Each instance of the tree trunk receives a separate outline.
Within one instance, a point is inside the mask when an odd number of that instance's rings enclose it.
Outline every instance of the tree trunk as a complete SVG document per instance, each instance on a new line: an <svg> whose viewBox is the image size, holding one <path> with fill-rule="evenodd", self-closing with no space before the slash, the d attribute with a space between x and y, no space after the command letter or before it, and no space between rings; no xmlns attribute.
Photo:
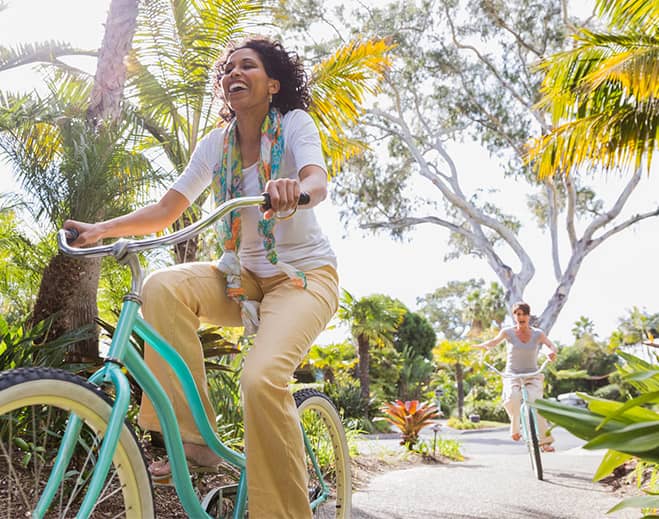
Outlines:
<svg viewBox="0 0 659 519"><path fill-rule="evenodd" d="M359 372L360 384L361 391L360 393L362 401L366 403L370 401L370 378L369 374L370 364L370 355L368 339L360 335L358 338ZM368 408L366 408L365 417L368 418Z"/></svg>
<svg viewBox="0 0 659 519"><path fill-rule="evenodd" d="M461 421L463 418L464 396L464 386L463 381L464 377L463 368L459 361L456 365L456 374L457 396L458 417Z"/></svg>
<svg viewBox="0 0 659 519"><path fill-rule="evenodd" d="M138 10L138 0L112 0L106 21L104 38L101 46L93 88L90 97L90 101L87 113L87 119L96 125L103 120L115 121L120 117L120 107L126 76L126 65L125 61L130 49L137 22Z"/></svg>
<svg viewBox="0 0 659 519"><path fill-rule="evenodd" d="M199 244L198 237L194 237L186 241L175 245L174 244L175 260L177 264L178 264L196 261ZM186 210L181 217L174 222L173 226L174 231L177 231L192 224L197 220L192 212Z"/></svg>
<svg viewBox="0 0 659 519"><path fill-rule="evenodd" d="M98 330L94 320L97 314L97 290L100 273L101 262L99 258L84 260L69 257L60 253L53 257L44 271L32 319L36 323L56 313L55 319L49 333L49 337L56 337L86 325L92 325L96 331L92 338L75 344L69 347L68 362L76 362L93 361L98 358Z"/></svg>

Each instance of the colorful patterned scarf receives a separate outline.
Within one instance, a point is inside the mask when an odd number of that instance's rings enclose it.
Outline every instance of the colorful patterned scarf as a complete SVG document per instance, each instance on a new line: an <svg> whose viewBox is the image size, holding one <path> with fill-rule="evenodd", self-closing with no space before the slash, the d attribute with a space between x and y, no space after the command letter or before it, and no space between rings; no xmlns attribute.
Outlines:
<svg viewBox="0 0 659 519"><path fill-rule="evenodd" d="M239 210L235 210L218 223L218 232L223 252L217 266L227 276L227 295L239 303L241 307L241 314L246 336L257 332L259 322L258 311L259 303L247 299L245 292L241 285L241 268L238 256L241 240L241 218ZM243 171L239 144L237 138L237 125L234 117L224 134L223 151L219 167L213 174L212 187L216 206L230 199L242 196L241 188ZM269 180L278 178L280 166L284 151L284 142L281 124L282 116L278 109L271 108L264 120L261 128L260 155L258 166L258 179L261 192L265 190L265 185ZM258 224L259 233L262 237L267 260L288 276L299 287L306 288L306 278L304 273L285 263L279 261L275 246L274 229L276 218L263 219Z"/></svg>

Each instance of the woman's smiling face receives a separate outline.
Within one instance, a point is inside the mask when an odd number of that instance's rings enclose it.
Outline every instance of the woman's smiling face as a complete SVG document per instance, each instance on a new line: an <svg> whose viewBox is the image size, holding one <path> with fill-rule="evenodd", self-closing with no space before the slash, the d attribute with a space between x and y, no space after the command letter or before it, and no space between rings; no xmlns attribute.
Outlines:
<svg viewBox="0 0 659 519"><path fill-rule="evenodd" d="M233 52L228 58L223 67L224 71L221 82L224 98L233 111L237 112L259 105L268 105L270 95L279 92L279 82L270 78L267 74L261 58L257 52L250 48L242 48Z"/></svg>

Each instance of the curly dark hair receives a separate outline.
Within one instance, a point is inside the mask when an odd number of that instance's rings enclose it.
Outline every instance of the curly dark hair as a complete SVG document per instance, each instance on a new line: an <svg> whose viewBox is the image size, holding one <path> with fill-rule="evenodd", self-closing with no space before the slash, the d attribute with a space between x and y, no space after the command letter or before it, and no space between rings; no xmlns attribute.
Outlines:
<svg viewBox="0 0 659 519"><path fill-rule="evenodd" d="M215 95L223 100L221 82L224 73L224 68L229 57L232 53L240 49L247 48L254 50L260 57L269 78L279 81L280 89L278 93L273 95L272 106L277 107L283 115L294 109L308 110L310 103L310 95L308 83L308 77L297 53L286 51L280 42L270 40L264 37L252 37L237 43L232 42L226 47L223 54L214 66L215 77L214 88ZM235 114L225 101L219 115L226 121L231 121Z"/></svg>

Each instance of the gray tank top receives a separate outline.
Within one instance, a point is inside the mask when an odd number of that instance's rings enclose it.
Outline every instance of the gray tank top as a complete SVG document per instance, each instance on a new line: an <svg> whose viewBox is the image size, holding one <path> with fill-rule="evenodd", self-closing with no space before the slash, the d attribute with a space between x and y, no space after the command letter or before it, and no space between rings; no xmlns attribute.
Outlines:
<svg viewBox="0 0 659 519"><path fill-rule="evenodd" d="M515 335L515 329L511 327L503 330L507 340L507 358L505 372L518 374L532 372L538 370L537 361L541 345L539 341L543 333L539 328L531 328L532 332L531 336L528 342L523 342Z"/></svg>

